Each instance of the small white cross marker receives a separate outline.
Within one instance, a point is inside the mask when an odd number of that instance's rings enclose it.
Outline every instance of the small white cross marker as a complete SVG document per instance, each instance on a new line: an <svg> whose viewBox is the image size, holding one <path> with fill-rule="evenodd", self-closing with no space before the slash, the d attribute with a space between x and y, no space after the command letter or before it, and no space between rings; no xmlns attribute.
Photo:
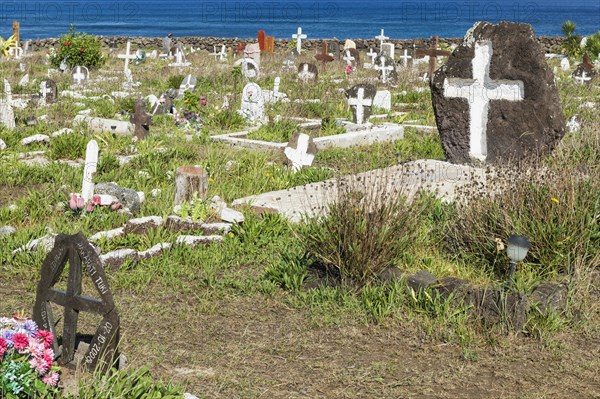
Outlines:
<svg viewBox="0 0 600 399"><path fill-rule="evenodd" d="M588 77L585 71L583 71L581 76L576 76L575 78L579 83L583 84L587 81L590 81L591 79L591 77Z"/></svg>
<svg viewBox="0 0 600 399"><path fill-rule="evenodd" d="M307 36L306 34L302 34L302 29L303 28L299 27L297 33L292 35L292 38L297 40L296 46L298 54L302 53L301 52L301 40L307 38Z"/></svg>
<svg viewBox="0 0 600 399"><path fill-rule="evenodd" d="M495 81L490 78L490 68L493 52L491 41L475 42L474 57L472 61L473 79L453 78L446 78L443 84L445 97L454 98L463 98L468 100L469 109L470 155L482 161L487 158L487 127L489 104L491 100L520 101L524 99L524 85L522 81L499 80Z"/></svg>
<svg viewBox="0 0 600 399"><path fill-rule="evenodd" d="M408 50L406 49L404 49L404 55L399 57L403 62L403 66L406 67L408 64L408 60L413 58L412 57L408 55Z"/></svg>
<svg viewBox="0 0 600 399"><path fill-rule="evenodd" d="M126 73L129 69L129 64L130 60L134 60L136 59L136 55L131 53L131 44L128 40L126 47L126 53L117 55L118 59L123 59L125 60L124 65L124 72Z"/></svg>
<svg viewBox="0 0 600 399"><path fill-rule="evenodd" d="M292 163L292 167L293 171L297 172L304 166L310 166L314 160L315 154L309 154L308 151L310 136L306 134L300 134L298 137L298 143L296 149L290 147L286 147L284 151L285 155Z"/></svg>
<svg viewBox="0 0 600 399"><path fill-rule="evenodd" d="M376 52L375 53L371 47L369 51L366 55L370 58L370 63L373 64L374 64L374 61L378 54Z"/></svg>
<svg viewBox="0 0 600 399"><path fill-rule="evenodd" d="M86 203L93 198L94 191L94 184L92 178L97 169L98 157L98 143L94 140L90 140L87 145L86 151L86 155L82 185L82 197Z"/></svg>
<svg viewBox="0 0 600 399"><path fill-rule="evenodd" d="M375 37L376 40L377 38L380 42L380 51L385 40L386 40L390 38L384 35L384 29L381 29L381 33L380 35Z"/></svg>

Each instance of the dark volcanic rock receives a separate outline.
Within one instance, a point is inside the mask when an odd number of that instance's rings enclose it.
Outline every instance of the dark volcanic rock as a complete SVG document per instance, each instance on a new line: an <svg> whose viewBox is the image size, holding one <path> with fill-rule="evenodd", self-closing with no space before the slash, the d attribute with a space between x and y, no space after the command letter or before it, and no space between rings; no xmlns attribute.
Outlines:
<svg viewBox="0 0 600 399"><path fill-rule="evenodd" d="M410 275L406 278L406 282L409 287L416 291L418 291L427 288L433 284L437 281L437 277L431 273L425 270L420 270L414 274Z"/></svg>
<svg viewBox="0 0 600 399"><path fill-rule="evenodd" d="M547 282L541 284L535 288L530 298L533 303L537 303L540 312L544 313L550 310L561 312L565 309L567 301L567 289L565 285L556 283Z"/></svg>
<svg viewBox="0 0 600 399"><path fill-rule="evenodd" d="M447 63L435 72L431 82L432 100L438 129L447 159L453 163L467 163L473 158L493 164L505 159L516 161L525 159L529 154L543 155L551 151L565 133L565 123L561 108L558 90L554 82L554 77L545 60L543 49L536 40L531 25L506 22L495 24L479 21L467 33L463 42L450 56Z"/></svg>
<svg viewBox="0 0 600 399"><path fill-rule="evenodd" d="M120 201L123 206L127 208L133 213L137 213L140 209L141 204L139 196L136 191L127 188L123 188L114 183L97 183L94 188L95 194L104 194L111 195L115 197Z"/></svg>

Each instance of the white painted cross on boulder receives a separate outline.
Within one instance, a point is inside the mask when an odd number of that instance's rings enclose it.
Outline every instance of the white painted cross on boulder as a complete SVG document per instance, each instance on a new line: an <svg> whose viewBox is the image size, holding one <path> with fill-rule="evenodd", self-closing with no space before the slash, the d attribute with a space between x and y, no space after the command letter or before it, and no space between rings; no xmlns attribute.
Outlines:
<svg viewBox="0 0 600 399"><path fill-rule="evenodd" d="M292 163L292 167L293 171L297 172L304 166L311 166L315 156L316 155L309 153L310 136L306 134L300 133L297 138L297 145L295 149L288 145L285 149L284 152L286 156Z"/></svg>
<svg viewBox="0 0 600 399"><path fill-rule="evenodd" d="M489 104L491 100L520 101L524 99L524 86L522 81L497 80L495 81L490 78L490 68L493 50L491 41L475 42L474 57L472 61L473 79L449 78L444 80L444 96L450 98L463 98L467 100L469 106L470 156L485 162L487 155L487 127Z"/></svg>
<svg viewBox="0 0 600 399"><path fill-rule="evenodd" d="M372 98L365 98L364 94L364 89L362 87L358 89L356 98L348 98L348 105L356 107L356 124L364 124L364 107L368 107L372 106Z"/></svg>
<svg viewBox="0 0 600 399"><path fill-rule="evenodd" d="M382 55L380 58L380 64L373 67L377 70L380 71L381 75L381 82L383 83L387 83L389 79L389 72L393 71L394 69L395 68L391 65L387 65L386 67L386 61L387 61L386 57Z"/></svg>

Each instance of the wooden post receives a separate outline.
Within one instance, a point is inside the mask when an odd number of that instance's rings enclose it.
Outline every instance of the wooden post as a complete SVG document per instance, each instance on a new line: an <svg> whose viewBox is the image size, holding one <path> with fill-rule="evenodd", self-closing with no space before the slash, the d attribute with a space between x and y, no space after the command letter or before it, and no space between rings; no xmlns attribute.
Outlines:
<svg viewBox="0 0 600 399"><path fill-rule="evenodd" d="M14 20L12 24L13 34L16 40L16 46L14 47L19 47L20 45L20 25L19 21Z"/></svg>
<svg viewBox="0 0 600 399"><path fill-rule="evenodd" d="M205 198L208 191L208 175L206 171L200 167L190 166L184 166L176 169L175 188L175 194L174 205L179 205L184 202L193 200L195 198Z"/></svg>
<svg viewBox="0 0 600 399"><path fill-rule="evenodd" d="M258 33L258 41L259 47L261 51L265 51L265 36L266 34L264 30L259 30Z"/></svg>
<svg viewBox="0 0 600 399"><path fill-rule="evenodd" d="M267 53L271 54L274 53L274 49L275 37L273 36L266 36L265 39L265 48L264 52Z"/></svg>

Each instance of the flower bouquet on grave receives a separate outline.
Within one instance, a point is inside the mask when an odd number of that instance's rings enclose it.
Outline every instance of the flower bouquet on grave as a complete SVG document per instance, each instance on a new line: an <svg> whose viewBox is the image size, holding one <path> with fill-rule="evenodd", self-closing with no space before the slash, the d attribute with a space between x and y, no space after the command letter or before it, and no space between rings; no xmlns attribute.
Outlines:
<svg viewBox="0 0 600 399"><path fill-rule="evenodd" d="M71 194L69 202L69 207L73 213L74 217L80 214L90 213L93 212L96 207L102 206L102 197L99 195L95 195L86 204L83 198L77 194ZM114 202L110 204L112 210L115 211L121 208L122 204L119 202ZM103 204L108 206L108 203Z"/></svg>
<svg viewBox="0 0 600 399"><path fill-rule="evenodd" d="M58 391L59 373L60 369L54 362L54 353L52 347L54 338L51 332L43 330L39 330L37 325L34 321L21 317L0 318L0 398L9 399L53 397Z"/></svg>
<svg viewBox="0 0 600 399"><path fill-rule="evenodd" d="M175 122L176 126L186 129L190 129L199 130L202 126L203 120L198 112L182 109L181 111L175 111L173 115L174 115Z"/></svg>

